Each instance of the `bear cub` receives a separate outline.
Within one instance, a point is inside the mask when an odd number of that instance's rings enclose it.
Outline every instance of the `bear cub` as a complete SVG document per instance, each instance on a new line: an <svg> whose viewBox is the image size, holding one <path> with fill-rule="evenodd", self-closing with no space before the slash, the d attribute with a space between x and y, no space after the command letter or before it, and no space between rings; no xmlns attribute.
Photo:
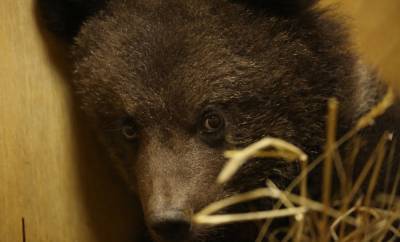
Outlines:
<svg viewBox="0 0 400 242"><path fill-rule="evenodd" d="M73 66L73 89L84 111L127 184L138 194L149 236L154 242L198 242L225 241L229 242L254 241L258 229L251 224L230 225L215 228L196 225L191 222L191 215L212 202L228 196L263 186L267 178L283 188L299 174L299 164L275 160L256 159L244 165L229 184L219 185L215 183L217 175L226 161L222 155L225 150L242 148L266 136L282 138L302 148L313 160L323 149L325 138L325 119L328 99L334 97L340 102L338 137L355 125L356 121L381 99L386 89L376 75L363 64L352 50L347 31L343 24L331 14L330 10L317 8L313 0L50 0L37 0L40 12L49 29L71 46L70 56ZM361 134L373 147L386 129L396 137L399 130L399 108L395 105L373 126ZM318 170L311 176L310 191L319 191L320 175ZM259 201L265 208L270 201ZM398 154L394 162L398 168ZM243 208L232 208L237 212ZM399 171L395 168L392 175Z"/></svg>

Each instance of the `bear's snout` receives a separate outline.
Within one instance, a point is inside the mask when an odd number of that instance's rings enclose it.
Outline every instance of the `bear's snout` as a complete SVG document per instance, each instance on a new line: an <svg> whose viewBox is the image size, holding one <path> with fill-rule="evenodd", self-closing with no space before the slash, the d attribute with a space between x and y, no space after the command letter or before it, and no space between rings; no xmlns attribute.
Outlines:
<svg viewBox="0 0 400 242"><path fill-rule="evenodd" d="M158 237L165 241L172 241L177 242L182 241L189 236L191 228L191 221L190 214L184 212L183 210L174 209L172 210L162 211L158 213L154 213L149 216L148 221L148 226L151 231Z"/></svg>

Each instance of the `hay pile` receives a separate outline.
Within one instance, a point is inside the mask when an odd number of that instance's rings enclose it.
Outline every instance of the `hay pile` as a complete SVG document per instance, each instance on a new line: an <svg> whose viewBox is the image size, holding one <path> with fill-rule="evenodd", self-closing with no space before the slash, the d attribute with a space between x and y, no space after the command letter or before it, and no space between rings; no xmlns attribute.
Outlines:
<svg viewBox="0 0 400 242"><path fill-rule="evenodd" d="M225 152L226 157L230 159L219 175L217 182L222 183L228 181L243 164L251 158L258 157L268 157L284 159L289 162L297 161L302 163L302 171L286 190L279 190L272 181L266 181L266 188L261 188L225 199L211 204L195 215L193 219L195 223L214 225L247 221L262 221L256 242L269 241L318 241L400 241L400 201L395 192L399 190L400 172L398 172L392 187L386 189L387 193L375 194L379 173L384 160L392 163L394 147L387 144L394 137L389 133L384 133L356 180L346 177L346 171L337 168L344 167L336 164L335 155L339 147L347 143L352 143L352 151L349 158L350 163L355 160L361 144L357 138L358 132L371 124L393 104L395 98L393 93L390 89L383 100L368 113L360 119L355 127L337 141L336 136L337 110L338 103L333 99L328 102L329 111L327 119L327 138L325 152L314 161L308 162L306 154L298 148L282 140L273 138L265 138L242 150ZM236 204L266 197L276 200L275 207L271 210L234 214L214 214L222 209ZM309 198L307 191L307 175L320 164L323 168L322 201L316 201ZM332 181L335 168L341 185L339 199L332 199ZM290 227L271 229L272 220L287 216L290 221ZM366 192L360 193L360 188L367 182ZM301 192L293 193L295 189Z"/></svg>

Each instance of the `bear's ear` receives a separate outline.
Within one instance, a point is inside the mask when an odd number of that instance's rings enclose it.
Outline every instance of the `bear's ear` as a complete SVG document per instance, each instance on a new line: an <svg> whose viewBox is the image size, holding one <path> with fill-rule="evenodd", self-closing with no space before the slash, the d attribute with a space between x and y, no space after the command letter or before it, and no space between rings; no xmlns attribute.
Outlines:
<svg viewBox="0 0 400 242"><path fill-rule="evenodd" d="M292 13L299 13L310 8L319 1L317 0L236 0L255 7L259 7L268 8L272 10L277 12L289 14Z"/></svg>
<svg viewBox="0 0 400 242"><path fill-rule="evenodd" d="M44 22L50 30L59 36L69 41L78 33L81 26L84 21L89 17L93 15L105 5L107 0L36 0L39 13Z"/></svg>

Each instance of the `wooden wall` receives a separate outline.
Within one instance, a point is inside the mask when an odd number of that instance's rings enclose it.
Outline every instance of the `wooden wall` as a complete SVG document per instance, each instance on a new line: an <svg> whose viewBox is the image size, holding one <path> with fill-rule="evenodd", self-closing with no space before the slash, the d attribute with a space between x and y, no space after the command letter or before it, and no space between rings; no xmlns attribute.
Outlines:
<svg viewBox="0 0 400 242"><path fill-rule="evenodd" d="M337 12L348 16L347 21L352 30L354 43L359 52L367 63L373 66L377 67L382 77L389 82L395 83L398 87L400 84L400 0L323 0L321 5L325 6L329 5L337 8Z"/></svg>
<svg viewBox="0 0 400 242"><path fill-rule="evenodd" d="M54 50L49 51L48 46L54 46L54 41L39 30L35 16L33 0L0 0L0 242L22 242L22 217L26 223L26 242L130 242L136 226L134 220L139 217L133 211L134 204L127 194L121 181L115 176L100 150L94 149L96 145L74 106L63 69L63 55Z"/></svg>
<svg viewBox="0 0 400 242"><path fill-rule="evenodd" d="M50 36L41 30L36 21L33 0L1 0L0 5L0 242L22 242L22 217L25 222L26 242L123 242L134 236L137 226L138 216L135 212L135 206L121 182L104 159L104 154L98 149L74 104L71 97L66 74L63 68L64 57L62 53ZM381 73L388 80L399 81L400 53L400 0L327 0L322 3L340 2L339 10L352 16L352 24L356 46L365 57L367 62L378 66Z"/></svg>

